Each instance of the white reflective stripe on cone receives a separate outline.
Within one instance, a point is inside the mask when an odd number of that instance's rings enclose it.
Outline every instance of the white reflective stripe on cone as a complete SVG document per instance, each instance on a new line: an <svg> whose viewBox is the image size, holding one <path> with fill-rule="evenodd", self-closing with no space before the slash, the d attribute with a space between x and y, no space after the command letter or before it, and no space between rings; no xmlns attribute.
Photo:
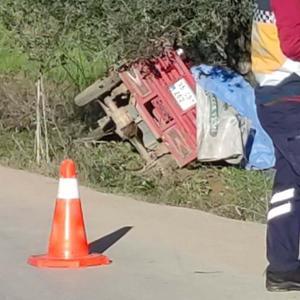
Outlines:
<svg viewBox="0 0 300 300"><path fill-rule="evenodd" d="M293 188L291 188L284 191L280 192L279 192L273 195L271 201L270 200L271 204L272 204L287 200L293 198L295 195L295 189Z"/></svg>
<svg viewBox="0 0 300 300"><path fill-rule="evenodd" d="M79 199L79 195L78 182L76 178L60 178L59 180L58 193L57 198L60 199Z"/></svg>
<svg viewBox="0 0 300 300"><path fill-rule="evenodd" d="M284 204L274 208L269 211L267 219L268 219L268 221L274 218L291 212L292 210L292 205L289 201L289 203Z"/></svg>

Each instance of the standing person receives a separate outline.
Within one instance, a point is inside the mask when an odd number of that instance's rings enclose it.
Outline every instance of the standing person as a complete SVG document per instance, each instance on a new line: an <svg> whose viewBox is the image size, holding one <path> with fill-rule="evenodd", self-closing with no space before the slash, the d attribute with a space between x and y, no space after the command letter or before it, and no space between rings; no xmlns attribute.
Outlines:
<svg viewBox="0 0 300 300"><path fill-rule="evenodd" d="M273 193L269 203L269 209L267 217L267 256L269 263L266 273L266 288L270 291L279 291L300 290L300 264L299 243L300 221L300 76L300 0L256 0L252 36L252 68L258 84L255 91L258 115L262 125L273 141L276 157L276 175L274 180Z"/></svg>

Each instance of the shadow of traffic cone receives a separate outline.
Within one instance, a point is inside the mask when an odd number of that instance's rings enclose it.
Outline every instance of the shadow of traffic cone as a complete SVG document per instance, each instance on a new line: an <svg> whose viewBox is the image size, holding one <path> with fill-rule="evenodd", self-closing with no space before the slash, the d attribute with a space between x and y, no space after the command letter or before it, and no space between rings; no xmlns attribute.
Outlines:
<svg viewBox="0 0 300 300"><path fill-rule="evenodd" d="M49 242L48 253L44 255L32 256L28 259L28 263L37 267L75 268L109 264L110 260L106 256L97 253L93 254L89 254L89 252L84 223L78 186L76 175L76 168L74 162L71 160L64 160L60 167L60 177L52 228Z"/></svg>

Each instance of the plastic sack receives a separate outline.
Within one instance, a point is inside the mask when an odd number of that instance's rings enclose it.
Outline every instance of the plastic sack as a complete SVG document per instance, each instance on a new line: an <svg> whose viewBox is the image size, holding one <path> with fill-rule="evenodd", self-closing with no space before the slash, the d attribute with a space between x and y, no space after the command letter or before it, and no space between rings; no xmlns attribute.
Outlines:
<svg viewBox="0 0 300 300"><path fill-rule="evenodd" d="M245 156L245 146L249 135L250 127L246 119L240 117L234 108L223 102L218 100L214 94L204 90L199 84L196 88L197 108L197 153L198 161L204 162L225 161L231 164L240 164L243 160Z"/></svg>
<svg viewBox="0 0 300 300"><path fill-rule="evenodd" d="M271 139L262 127L258 118L256 109L254 89L250 85L242 76L228 69L220 67L203 65L199 65L192 68L191 70L198 85L217 96L219 100L232 106L244 118L251 122L251 127L253 134L253 141L247 152L249 152L247 156L248 161L246 167L248 169L258 169L262 170L272 168L275 162L275 157L273 144Z"/></svg>

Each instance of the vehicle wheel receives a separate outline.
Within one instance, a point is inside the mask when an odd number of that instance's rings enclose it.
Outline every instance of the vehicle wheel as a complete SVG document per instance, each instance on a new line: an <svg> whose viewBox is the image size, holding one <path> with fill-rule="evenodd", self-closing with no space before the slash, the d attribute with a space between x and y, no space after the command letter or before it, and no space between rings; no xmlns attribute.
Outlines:
<svg viewBox="0 0 300 300"><path fill-rule="evenodd" d="M116 87L121 84L121 80L118 74L119 73L114 72L111 76L106 78L102 80L98 80L84 90L79 94L76 96L74 101L77 106L81 107L95 100L108 94Z"/></svg>

